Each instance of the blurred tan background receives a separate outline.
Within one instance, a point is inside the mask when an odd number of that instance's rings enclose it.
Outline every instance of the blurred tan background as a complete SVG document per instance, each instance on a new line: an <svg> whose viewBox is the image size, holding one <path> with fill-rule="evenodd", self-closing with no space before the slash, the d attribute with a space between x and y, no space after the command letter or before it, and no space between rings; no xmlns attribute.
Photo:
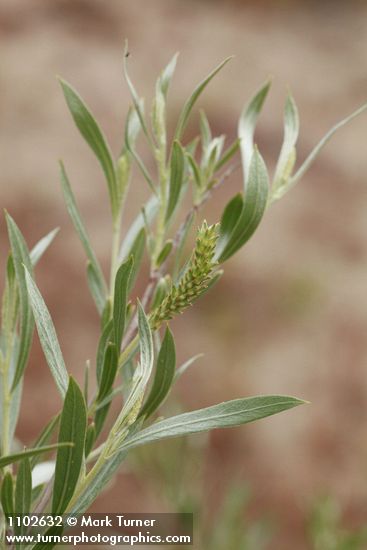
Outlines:
<svg viewBox="0 0 367 550"><path fill-rule="evenodd" d="M367 100L367 6L365 2L260 2L184 0L129 1L119 0L2 0L0 7L0 202L15 218L31 245L53 227L60 226L60 233L38 269L37 279L53 316L67 364L80 381L85 359L94 357L99 325L85 285L84 255L64 208L58 181L57 159L65 160L81 210L103 265L108 263L110 230L106 194L101 170L74 127L54 75L61 75L75 86L93 110L117 155L122 141L124 117L130 101L122 75L122 40L129 38L130 72L140 94L150 100L157 74L178 49L181 53L170 97L170 119L173 124L180 105L198 81L223 58L234 53L235 58L212 83L198 103L206 110L214 132L235 136L238 116L245 102L269 75L273 75L273 88L261 119L256 139L272 170L282 140L282 111L287 85L295 96L301 115L300 160L332 124ZM239 396L260 393L287 393L307 399L312 404L250 426L211 434L205 456L206 496L212 504L220 500L228 477L237 473L253 488L252 515L273 517L277 527L270 548L282 550L310 548L305 535L308 511L317 495L331 493L343 507L345 525L352 528L367 521L367 183L366 114L336 135L302 182L288 196L270 210L252 241L225 266L226 274L214 292L173 324L180 360L202 351L206 356L182 380L175 393L189 410ZM29 445L45 420L60 404L37 341L35 341L18 436ZM125 468L114 487L94 508L103 511L167 510L157 490ZM239 172L218 194L205 215L215 221L229 198L242 186ZM137 173L130 197L128 217L137 212L147 189ZM3 217L0 221L0 248L2 268L8 245Z"/></svg>

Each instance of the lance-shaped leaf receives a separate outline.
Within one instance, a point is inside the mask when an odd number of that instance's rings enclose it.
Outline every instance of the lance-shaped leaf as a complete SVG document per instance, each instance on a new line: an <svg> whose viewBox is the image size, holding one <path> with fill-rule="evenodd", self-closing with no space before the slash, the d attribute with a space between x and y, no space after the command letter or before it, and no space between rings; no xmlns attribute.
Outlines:
<svg viewBox="0 0 367 550"><path fill-rule="evenodd" d="M140 357L138 366L134 374L132 385L128 396L120 414L116 421L112 431L113 436L116 437L116 443L126 437L128 427L137 419L142 403L145 391L151 375L153 367L154 359L153 343L151 330L149 322L143 309L139 301L138 306L138 325L139 335Z"/></svg>
<svg viewBox="0 0 367 550"><path fill-rule="evenodd" d="M100 402L110 393L114 382L117 370L118 362L118 356L119 356L116 345L110 342L106 348L103 365L102 372L97 401Z"/></svg>
<svg viewBox="0 0 367 550"><path fill-rule="evenodd" d="M178 202L183 184L185 160L184 152L180 144L176 141L174 141L172 149L170 164L170 175L168 199L166 214L166 223L168 223L174 212Z"/></svg>
<svg viewBox="0 0 367 550"><path fill-rule="evenodd" d="M161 266L165 261L171 252L173 248L173 241L170 239L166 241L166 242L159 254L156 261L157 267Z"/></svg>
<svg viewBox="0 0 367 550"><path fill-rule="evenodd" d="M60 177L62 189L66 206L75 229L89 261L90 266L88 269L88 278L93 285L90 289L97 288L92 293L97 305L97 308L100 309L99 301L105 302L107 291L107 286L99 263L90 242L88 234L82 221L70 183L63 163L61 161L60 166Z"/></svg>
<svg viewBox="0 0 367 550"><path fill-rule="evenodd" d="M133 244L141 230L145 228L145 222L143 213L141 211L134 220L129 229L122 243L120 251L119 256L120 261L126 259L129 255L132 248ZM159 204L158 200L156 196L152 196L147 202L144 207L143 211L144 211L146 220L150 223L153 221L157 214L159 208Z"/></svg>
<svg viewBox="0 0 367 550"><path fill-rule="evenodd" d="M14 501L13 480L11 472L6 472L3 479L1 487L1 503L4 514L6 518L13 515L14 511Z"/></svg>
<svg viewBox="0 0 367 550"><path fill-rule="evenodd" d="M17 515L27 514L30 512L32 491L32 480L30 464L28 458L24 458L20 464L17 475L15 490L15 505L14 510ZM21 535L26 532L27 528L21 521L20 524L16 523L14 527L14 531L16 535ZM18 546L20 549L20 543Z"/></svg>
<svg viewBox="0 0 367 550"><path fill-rule="evenodd" d="M164 96L166 96L168 92L169 86L173 76L176 67L178 55L180 54L176 53L172 58L167 65L163 70L159 78L159 85L162 92Z"/></svg>
<svg viewBox="0 0 367 550"><path fill-rule="evenodd" d="M274 196L274 200L281 198L289 189L299 181L310 167L322 149L338 130L345 125L365 111L367 110L367 103L359 108L350 115L343 119L330 129L327 133L319 142L314 148L297 171L289 180L287 185L282 186Z"/></svg>
<svg viewBox="0 0 367 550"><path fill-rule="evenodd" d="M8 455L0 457L0 469L10 464L12 464L22 460L26 458L30 458L35 456L44 454L53 451L62 447L71 447L73 443L67 442L63 443L59 443L25 450L21 452Z"/></svg>
<svg viewBox="0 0 367 550"><path fill-rule="evenodd" d="M11 393L10 397L5 396L3 391L0 392L0 428L1 440L9 442L13 441L15 431L20 411L23 382L22 378ZM0 387L8 387L9 381L14 380L14 376L16 367L19 347L19 338L15 335L14 338L11 349L10 364L7 375L0 370ZM7 409L8 418L6 422L3 412ZM0 353L2 352L1 345L0 347ZM8 400L5 403L4 400Z"/></svg>
<svg viewBox="0 0 367 550"><path fill-rule="evenodd" d="M158 422L136 433L128 438L120 448L120 451L125 450L159 440L222 428L237 426L267 417L294 407L305 402L294 397L282 396L257 396L255 397L233 400L195 411L178 415Z"/></svg>
<svg viewBox="0 0 367 550"><path fill-rule="evenodd" d="M33 447L37 448L42 447L48 444L51 438L59 423L60 419L60 414L55 415L46 425L35 442ZM31 467L32 469L42 457L41 453L32 457L30 461Z"/></svg>
<svg viewBox="0 0 367 550"><path fill-rule="evenodd" d="M34 322L28 296L23 266L24 264L31 274L32 272L32 264L26 244L22 235L14 220L6 212L6 219L12 253L12 257L19 291L20 309L20 333L18 357L12 387L13 391L21 379L25 369L32 342L34 327Z"/></svg>
<svg viewBox="0 0 367 550"><path fill-rule="evenodd" d="M87 280L89 289L95 303L98 312L101 317L105 309L106 303L106 294L105 290L101 286L101 282L99 274L96 270L94 265L88 261L87 264Z"/></svg>
<svg viewBox="0 0 367 550"><path fill-rule="evenodd" d="M56 228L51 231L37 242L37 243L33 248L30 253L30 258L33 266L35 266L41 258L48 248L54 239L58 232L60 228Z"/></svg>
<svg viewBox="0 0 367 550"><path fill-rule="evenodd" d="M139 271L143 257L145 248L146 238L146 233L145 228L142 228L136 237L132 245L127 257L132 257L133 263L130 274L128 284L128 289L127 291L129 295L135 284Z"/></svg>
<svg viewBox="0 0 367 550"><path fill-rule="evenodd" d="M221 221L220 230L220 234L216 256L221 263L230 257L248 241L258 226L263 216L266 207L269 187L269 183L268 176L265 164L261 156L256 147L255 147L251 163L248 183L241 209L241 197L238 196L231 200L225 210Z"/></svg>
<svg viewBox="0 0 367 550"><path fill-rule="evenodd" d="M239 121L238 134L241 141L240 145L244 172L244 180L245 190L247 185L254 148L253 139L257 121L270 87L271 83L269 80L260 89L251 100L243 111Z"/></svg>
<svg viewBox="0 0 367 550"><path fill-rule="evenodd" d="M184 106L180 114L178 122L175 133L175 139L180 140L185 129L191 112L196 102L201 94L209 83L213 78L226 64L233 57L228 57L222 62L201 82L200 82L184 105Z"/></svg>
<svg viewBox="0 0 367 550"><path fill-rule="evenodd" d="M231 158L236 154L240 147L240 139L238 138L225 150L223 154L217 162L214 171L216 172L221 169L224 165L228 163Z"/></svg>
<svg viewBox="0 0 367 550"><path fill-rule="evenodd" d="M3 356L5 357L7 353L6 349L6 339L5 335L9 335L15 333L15 328L17 323L18 305L18 291L14 263L11 252L8 256L6 267L5 282L2 300L1 321L1 328L4 339L0 343L2 347Z"/></svg>
<svg viewBox="0 0 367 550"><path fill-rule="evenodd" d="M168 327L167 327L165 335L159 352L154 380L153 384L147 399L138 416L145 416L146 419L153 414L161 405L167 396L172 385L175 373L176 359L175 346L173 337Z"/></svg>
<svg viewBox="0 0 367 550"><path fill-rule="evenodd" d="M115 216L118 211L117 187L114 163L110 149L106 139L89 109L76 91L64 80L60 80L63 92L68 106L75 123L80 132L88 144L95 154L102 168L106 178L110 199L112 211Z"/></svg>
<svg viewBox="0 0 367 550"><path fill-rule="evenodd" d="M277 189L287 184L288 180L291 175L294 165L296 157L296 152L295 148L299 131L299 119L297 107L292 96L289 94L286 100L284 112L284 135L283 142L276 168L274 178L272 189L272 194L276 192Z"/></svg>
<svg viewBox="0 0 367 550"><path fill-rule="evenodd" d="M85 444L85 457L89 457L88 456L92 449L97 436L96 431L96 429L94 423L93 423L88 426L86 433Z"/></svg>
<svg viewBox="0 0 367 550"><path fill-rule="evenodd" d="M226 206L221 219L220 226L219 238L216 251L216 255L219 259L228 245L243 211L243 199L242 194L239 193L232 198Z"/></svg>
<svg viewBox="0 0 367 550"><path fill-rule="evenodd" d="M63 513L72 497L78 481L83 461L86 429L87 424L86 409L83 394L76 382L71 377L66 395L60 421L60 427L58 443L70 442L74 443L72 447L63 447L58 450L56 461L55 476L53 490L52 513L57 514Z"/></svg>
<svg viewBox="0 0 367 550"><path fill-rule="evenodd" d="M105 326L100 337L97 350L96 365L96 373L98 384L100 384L103 366L105 353L109 340L112 339L111 337L113 330L113 320L111 319Z"/></svg>
<svg viewBox="0 0 367 550"><path fill-rule="evenodd" d="M113 324L114 340L117 350L120 350L122 338L125 329L127 301L130 275L133 265L133 259L131 256L128 260L122 263L117 271L115 279L113 313Z"/></svg>
<svg viewBox="0 0 367 550"><path fill-rule="evenodd" d="M200 110L200 129L202 146L204 150L208 147L212 139L212 134L209 122L205 113L203 110Z"/></svg>
<svg viewBox="0 0 367 550"><path fill-rule="evenodd" d="M68 385L68 376L64 361L53 323L50 314L44 301L36 285L26 267L24 267L25 271L27 289L34 316L41 345L47 362L55 381L61 396L64 397L66 393Z"/></svg>

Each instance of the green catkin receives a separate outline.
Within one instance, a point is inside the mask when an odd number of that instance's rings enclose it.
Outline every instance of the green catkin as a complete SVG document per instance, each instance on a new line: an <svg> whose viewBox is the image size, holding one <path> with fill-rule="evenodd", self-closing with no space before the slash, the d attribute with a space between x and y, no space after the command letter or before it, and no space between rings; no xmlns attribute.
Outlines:
<svg viewBox="0 0 367 550"><path fill-rule="evenodd" d="M161 303L152 313L150 319L150 324L153 329L157 329L162 322L172 319L176 315L180 313L194 302L205 290L210 282L214 274L214 269L217 263L213 261L215 251L218 238L218 224L209 226L205 220L198 231L195 248L193 252L187 268L177 285L173 286L170 291Z"/></svg>

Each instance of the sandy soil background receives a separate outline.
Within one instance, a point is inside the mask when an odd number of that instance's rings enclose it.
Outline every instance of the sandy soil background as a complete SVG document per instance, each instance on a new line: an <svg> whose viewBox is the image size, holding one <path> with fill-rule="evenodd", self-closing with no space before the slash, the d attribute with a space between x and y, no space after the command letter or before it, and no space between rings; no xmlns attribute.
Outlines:
<svg viewBox="0 0 367 550"><path fill-rule="evenodd" d="M103 266L108 264L110 230L106 194L100 169L74 128L55 76L60 75L72 82L92 108L117 154L122 141L123 121L130 101L121 70L123 39L128 37L131 53L130 72L142 96L151 98L156 75L178 49L181 53L171 95L170 118L173 122L180 106L198 80L229 53L236 56L201 98L215 132L234 137L241 107L268 75L273 75L273 89L259 126L256 140L272 169L282 140L282 109L287 86L291 88L299 107L301 119L300 160L332 124L367 100L366 46L367 12L364 2L267 2L257 3L180 0L133 1L71 0L3 0L0 5L0 192L1 204L15 217L30 244L57 225L62 231L37 271L37 280L53 315L67 364L80 380L85 359L94 357L99 325L85 285L84 257L64 208L58 181L57 158L64 158L86 223ZM250 245L226 265L226 273L215 292L173 324L181 360L202 350L206 355L177 388L177 395L188 409L239 396L260 393L289 393L308 399L313 404L248 427L210 435L205 461L207 502L219 502L229 475L238 471L253 489L252 514L273 516L279 525L270 548L280 550L309 548L305 533L307 512L318 494L330 493L343 505L346 526L362 525L367 515L367 364L367 300L366 296L367 242L366 130L367 114L343 130L326 149L300 185L270 211ZM38 343L34 342L18 436L30 444L45 420L60 405ZM94 507L103 511L168 509L156 490L125 468L114 487ZM206 216L215 221L228 198L242 185L239 173L218 193ZM127 222L146 195L146 188L137 176ZM7 240L3 216L0 221L0 257L5 259Z"/></svg>

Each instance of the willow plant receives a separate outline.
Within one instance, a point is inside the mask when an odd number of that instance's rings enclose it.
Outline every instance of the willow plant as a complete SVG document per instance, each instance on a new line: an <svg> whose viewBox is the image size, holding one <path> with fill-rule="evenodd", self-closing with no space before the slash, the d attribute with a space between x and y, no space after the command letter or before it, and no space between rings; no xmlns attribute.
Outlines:
<svg viewBox="0 0 367 550"><path fill-rule="evenodd" d="M144 105L127 73L127 52L124 58L124 71L132 102L126 118L123 148L116 160L103 133L85 102L66 81L60 81L65 100L76 126L100 164L106 181L112 220L111 259L109 281L105 276L82 221L65 166L60 164L61 187L68 211L87 258L87 281L100 321L100 336L93 372L87 363L83 388L77 383L66 366L49 311L36 285L34 274L36 265L56 234L55 229L30 250L15 221L5 213L11 250L5 268L5 287L2 304L0 351L1 390L0 395L2 536L7 528L6 517L14 513L49 512L55 514L84 512L104 488L132 449L158 440L248 423L300 405L303 401L294 397L273 395L240 398L164 419L159 410L176 382L194 361L195 356L176 368L175 341L168 322L184 312L215 284L223 274L222 265L243 247L257 229L267 208L284 195L303 175L323 146L336 130L364 110L364 106L339 123L323 138L297 170L295 166L299 121L296 105L290 94L286 99L284 117L284 139L271 185L265 163L253 140L256 124L270 87L270 81L262 86L245 108L239 119L238 139L225 146L225 136L213 136L207 117L201 112L199 136L189 142L185 138L185 129L196 102L208 84L230 59L225 60L196 87L180 111L172 140L167 133L167 95L176 64L176 54L157 79L150 115L146 115ZM21 401L23 381L35 327L47 362L61 398L60 413L49 420L36 442L20 451L16 444L15 433ZM211 225L200 219L201 208L231 176L239 163L235 158L239 154L243 169L243 188L225 207L219 223ZM132 176L144 178L152 197L137 211L136 219L122 236L122 218ZM150 271L145 291L136 301L131 298L135 282L143 264L143 255L149 259ZM155 162L155 172L148 170L137 149L138 134L141 133ZM44 459L54 460L54 469L45 476ZM191 233L197 233L192 251L186 256ZM118 415L111 406L113 400L119 404Z"/></svg>

